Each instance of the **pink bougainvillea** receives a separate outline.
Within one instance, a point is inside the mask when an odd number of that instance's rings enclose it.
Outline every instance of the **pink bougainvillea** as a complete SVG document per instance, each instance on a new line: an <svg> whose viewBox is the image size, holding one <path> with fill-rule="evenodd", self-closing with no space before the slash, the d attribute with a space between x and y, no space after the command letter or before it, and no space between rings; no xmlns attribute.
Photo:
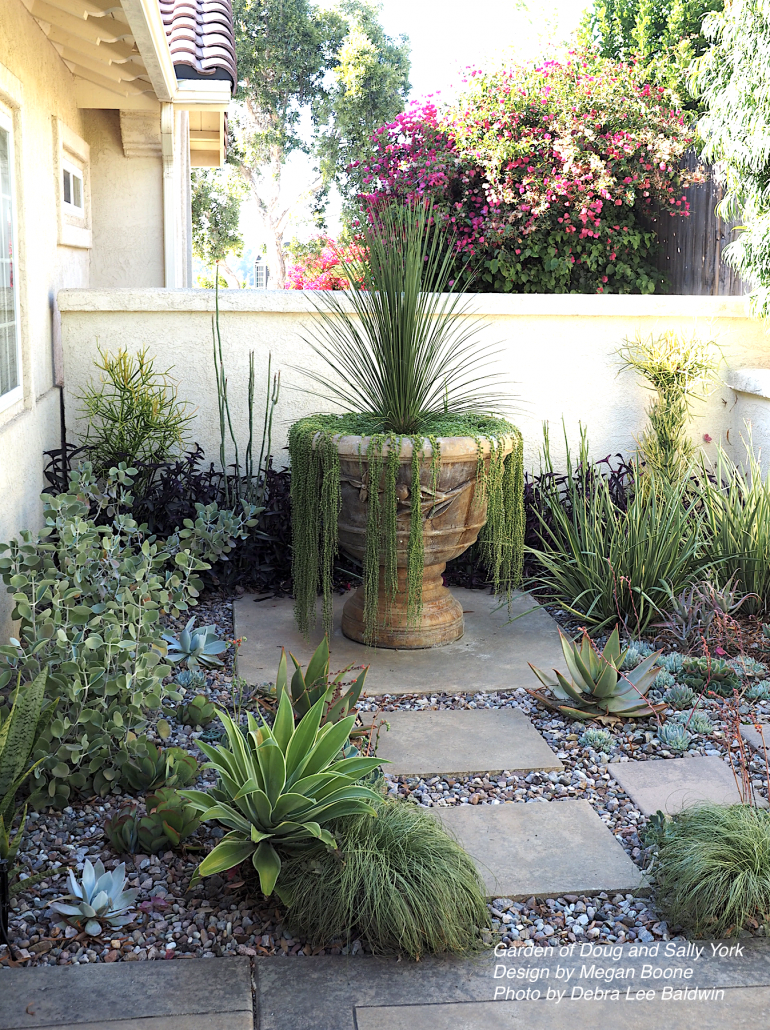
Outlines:
<svg viewBox="0 0 770 1030"><path fill-rule="evenodd" d="M436 220L453 233L458 262L475 281L475 289L524 292L652 292L663 279L655 267L655 235L644 214L654 208L675 217L688 215L679 163L693 136L682 115L667 104L664 92L644 82L634 67L574 53L568 60L486 73L470 71L458 101L440 110L431 100L410 108L373 135L371 157L350 170L358 179L363 199L372 206L390 197L402 202L432 201Z"/></svg>
<svg viewBox="0 0 770 1030"><path fill-rule="evenodd" d="M294 265L289 268L284 289L305 290L346 290L351 288L351 284L344 271L341 261L360 258L360 248L350 245L344 246L327 237L318 237L301 248Z"/></svg>

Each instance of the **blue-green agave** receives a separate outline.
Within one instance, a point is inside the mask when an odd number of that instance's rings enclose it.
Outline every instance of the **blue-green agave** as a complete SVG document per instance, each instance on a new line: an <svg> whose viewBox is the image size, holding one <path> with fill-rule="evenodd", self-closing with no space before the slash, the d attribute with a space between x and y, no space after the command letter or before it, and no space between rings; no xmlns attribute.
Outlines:
<svg viewBox="0 0 770 1030"><path fill-rule="evenodd" d="M606 716L615 716L624 718L650 716L660 708L644 697L660 671L656 663L660 652L654 653L645 658L631 670L620 673L627 652L620 647L618 631L616 627L600 654L594 646L589 636L585 631L581 643L575 643L559 631L562 648L570 679L556 669L553 677L530 665L534 673L556 698L556 703L533 690L528 691L549 707L554 708L573 719L584 720Z"/></svg>
<svg viewBox="0 0 770 1030"><path fill-rule="evenodd" d="M218 656L227 650L228 644L217 637L215 626L211 625L194 629L195 616L188 621L178 639L168 634L163 634L163 638L168 644L167 660L172 662L186 661L189 670L199 666L206 668L222 667L223 663Z"/></svg>
<svg viewBox="0 0 770 1030"><path fill-rule="evenodd" d="M326 700L323 694L296 725L289 693L282 692L272 728L249 713L246 735L223 710L218 713L230 747L196 742L209 759L206 767L216 770L219 782L211 791L185 790L179 792L199 810L203 821L216 820L230 830L198 866L197 877L219 873L250 859L259 876L261 889L267 897L274 891L281 869L281 852L293 852L316 839L334 848L336 841L325 825L340 817L375 812L372 803L380 799L374 791L357 782L381 764L380 758L342 757L342 748L348 741L356 716L321 725Z"/></svg>
<svg viewBox="0 0 770 1030"><path fill-rule="evenodd" d="M59 925L69 924L91 936L98 936L105 925L112 929L117 929L131 922L134 917L129 913L139 892L137 888L124 890L126 879L124 862L112 872L106 871L101 861L97 861L95 866L86 858L81 881L77 880L71 869L69 873L70 894L49 903L50 907L63 918Z"/></svg>

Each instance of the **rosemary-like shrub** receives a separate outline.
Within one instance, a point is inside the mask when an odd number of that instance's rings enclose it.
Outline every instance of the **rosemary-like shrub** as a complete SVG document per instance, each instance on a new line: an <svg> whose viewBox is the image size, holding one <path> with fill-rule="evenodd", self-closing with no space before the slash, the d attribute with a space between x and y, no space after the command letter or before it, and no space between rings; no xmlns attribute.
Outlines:
<svg viewBox="0 0 770 1030"><path fill-rule="evenodd" d="M314 625L317 593L322 590L324 629L330 633L332 617L332 573L337 552L338 520L341 506L340 465L336 439L343 434L363 437L361 458L367 457L367 483L382 485L380 490L369 488L366 543L363 577L365 599L364 620L367 639L374 642L380 579L384 575L383 590L392 599L396 590L397 505L396 486L402 441L412 442L410 505L410 529L407 547L407 570L408 620L418 620L421 613L421 591L424 566L424 547L420 484L424 469L434 489L440 472L440 438L449 436L474 438L478 452L475 504L487 502L487 521L479 537L482 559L496 592L510 592L521 580L524 531L523 488L523 449L521 433L507 421L489 416L447 415L434 417L425 437L377 433L370 417L362 415L315 415L298 421L290 428L289 447L292 471L293 575L296 621L304 635ZM514 437L513 451L505 454L505 437ZM484 442L488 440L491 452L488 459L483 456Z"/></svg>

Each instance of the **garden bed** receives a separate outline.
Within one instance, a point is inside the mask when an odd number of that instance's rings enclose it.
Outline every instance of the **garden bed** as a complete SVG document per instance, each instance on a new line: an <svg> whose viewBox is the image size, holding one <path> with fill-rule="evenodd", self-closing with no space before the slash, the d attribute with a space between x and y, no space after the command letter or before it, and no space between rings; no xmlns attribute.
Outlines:
<svg viewBox="0 0 770 1030"><path fill-rule="evenodd" d="M191 892L188 885L202 853L192 847L208 850L224 831L203 823L185 851L125 857L130 885L139 887L137 919L122 932L93 939L54 928L48 901L64 893L67 868L82 870L84 860L101 858L109 869L121 862L101 831L104 820L134 799L113 795L106 798L79 799L61 812L32 813L19 858L32 883L15 896L10 928L11 938L22 963L33 964L197 958L232 955L366 954L369 947L357 939L335 941L323 949L291 937L283 927L285 908L259 901L255 884L237 873L208 877ZM580 743L585 726L548 710L520 688L510 692L367 697L358 704L365 723L374 712L517 707L528 716L566 767L560 772L511 775L505 772L453 777L386 777L388 792L426 807L469 804L554 803L562 799L583 798L589 802L635 862L643 869L649 867L653 852L642 837L646 820L612 777L612 765L627 761L664 761L677 757L658 741L656 720L640 719L612 726L608 753ZM557 943L586 940L606 943L667 939L674 934L656 912L653 898L602 894L594 898L572 895L519 902L498 898L489 905L494 936L483 943L501 939L511 946L529 941ZM714 721L715 732L707 737L695 736L687 752L726 759L728 744L722 701L705 698L701 705ZM209 594L195 612L200 624L215 622L222 637L232 639L232 601L226 596ZM206 673L208 698L232 711L234 701L231 648L223 670ZM201 734L170 719L171 734L165 743L177 745L201 758L194 741ZM764 761L754 754L750 764L758 797L768 798ZM741 705L740 716L747 724L770 714L770 701ZM172 632L180 629L184 620L167 620ZM9 964L7 949L0 949L0 962Z"/></svg>

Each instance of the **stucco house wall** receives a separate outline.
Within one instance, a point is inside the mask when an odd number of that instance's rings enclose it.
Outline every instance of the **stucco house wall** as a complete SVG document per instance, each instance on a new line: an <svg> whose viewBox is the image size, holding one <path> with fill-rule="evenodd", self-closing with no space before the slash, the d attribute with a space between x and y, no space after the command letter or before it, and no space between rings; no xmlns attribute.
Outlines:
<svg viewBox="0 0 770 1030"><path fill-rule="evenodd" d="M6 541L24 527L37 528L40 521L40 495L44 482L41 452L59 443L59 391L55 384L55 299L59 289L89 285L89 250L59 244L57 136L63 127L82 139L84 132L82 112L76 107L71 74L20 0L3 0L0 21L0 105L12 121L15 156L18 301L21 339L23 399L0 411L0 540ZM0 626L7 628L7 604L4 597L0 601Z"/></svg>
<svg viewBox="0 0 770 1030"><path fill-rule="evenodd" d="M164 286L162 159L159 152L141 156L127 157L124 151L119 110L87 110L83 111L85 137L90 146L92 184L91 199L93 222L93 244L91 252L90 285L95 288Z"/></svg>

